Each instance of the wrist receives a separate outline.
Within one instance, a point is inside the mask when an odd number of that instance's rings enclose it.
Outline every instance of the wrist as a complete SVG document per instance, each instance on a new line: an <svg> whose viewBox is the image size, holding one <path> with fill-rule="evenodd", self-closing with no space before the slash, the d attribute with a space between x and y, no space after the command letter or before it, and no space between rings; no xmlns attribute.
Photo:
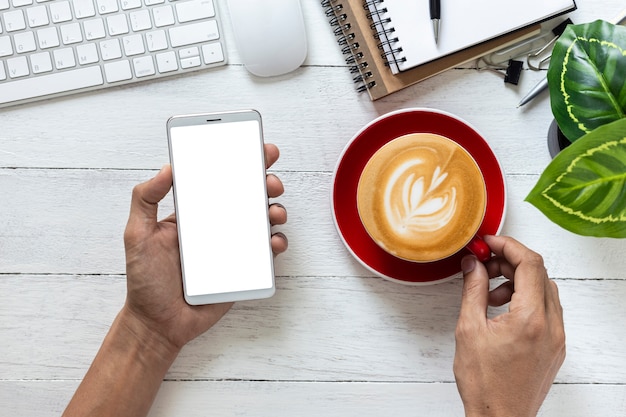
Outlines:
<svg viewBox="0 0 626 417"><path fill-rule="evenodd" d="M141 349L145 356L144 359L152 366L159 363L167 369L173 362L180 351L180 347L174 345L153 326L148 325L145 321L132 311L125 305L120 312L117 319L121 328L128 333L129 338L135 341Z"/></svg>
<svg viewBox="0 0 626 417"><path fill-rule="evenodd" d="M523 409L525 407L515 407L509 408L496 406L492 406L486 404L476 407L470 407L465 404L465 417L533 417L537 414L529 412Z"/></svg>

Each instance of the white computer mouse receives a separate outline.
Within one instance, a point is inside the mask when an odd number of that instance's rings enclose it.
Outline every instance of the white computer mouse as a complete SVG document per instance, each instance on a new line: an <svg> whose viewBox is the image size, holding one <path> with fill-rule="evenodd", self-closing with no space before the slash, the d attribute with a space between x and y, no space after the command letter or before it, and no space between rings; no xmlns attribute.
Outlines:
<svg viewBox="0 0 626 417"><path fill-rule="evenodd" d="M255 75L263 77L275 76L287 73L296 69L304 62L307 54L307 42L304 19L301 7L300 0L228 0L228 6L237 49L247 70Z"/></svg>

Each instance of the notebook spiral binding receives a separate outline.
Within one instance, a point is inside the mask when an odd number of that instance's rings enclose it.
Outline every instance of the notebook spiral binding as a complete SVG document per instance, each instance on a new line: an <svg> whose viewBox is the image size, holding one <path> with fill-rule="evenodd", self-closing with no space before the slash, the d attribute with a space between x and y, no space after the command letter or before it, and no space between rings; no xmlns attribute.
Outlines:
<svg viewBox="0 0 626 417"><path fill-rule="evenodd" d="M370 27L375 34L375 38L379 40L378 49L382 51L381 56L385 62L386 67L392 63L396 65L407 60L404 56L397 57L403 50L401 46L396 46L399 42L398 37L392 36L396 29L392 26L388 26L392 23L392 19L383 15L388 12L384 5L385 0L368 0L364 2L364 8L369 11L366 17L372 21Z"/></svg>
<svg viewBox="0 0 626 417"><path fill-rule="evenodd" d="M356 90L361 93L376 86L376 82L373 78L372 72L367 70L368 66L368 62L364 59L364 55L360 50L360 45L356 40L355 34L351 31L352 25L348 20L347 14L343 13L343 6L340 0L322 0L321 5L325 10L326 16L330 18L329 22L340 46L343 54L346 55L345 61L350 67L350 74L356 74L353 78L354 83L357 85Z"/></svg>
<svg viewBox="0 0 626 417"><path fill-rule="evenodd" d="M342 53L346 56L345 61L350 67L350 72L355 75L353 80L357 85L357 92L364 92L376 86L376 82L371 71L367 70L369 64L360 50L361 46L352 30L352 24L349 20L348 15L343 11L344 7L340 0L322 0L321 4L325 11L326 16L330 18L329 22L340 46ZM363 0L363 7L367 12L366 17L371 21L370 28L376 40L380 55L386 66L390 67L391 63L397 64L406 60L406 58L397 56L402 52L402 47L396 46L400 40L392 35L396 30L390 25L391 19L383 15L388 11L384 6L385 0Z"/></svg>

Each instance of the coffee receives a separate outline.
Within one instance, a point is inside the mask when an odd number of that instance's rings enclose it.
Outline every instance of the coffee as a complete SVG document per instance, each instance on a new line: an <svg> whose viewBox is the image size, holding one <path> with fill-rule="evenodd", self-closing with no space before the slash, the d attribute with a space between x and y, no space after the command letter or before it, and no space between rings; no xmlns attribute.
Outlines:
<svg viewBox="0 0 626 417"><path fill-rule="evenodd" d="M480 227L486 209L486 190L481 171L469 153L454 141L439 135L426 133L415 133L396 138L379 149L366 164L358 183L357 196L358 213L365 228L375 242L386 251L400 258L417 262L428 262L443 259L459 251L471 241Z"/></svg>

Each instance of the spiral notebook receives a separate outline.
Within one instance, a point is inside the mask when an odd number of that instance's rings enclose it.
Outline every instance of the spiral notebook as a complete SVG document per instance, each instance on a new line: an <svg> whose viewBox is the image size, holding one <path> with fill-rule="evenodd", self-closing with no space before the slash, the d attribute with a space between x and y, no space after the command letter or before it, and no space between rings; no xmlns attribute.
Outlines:
<svg viewBox="0 0 626 417"><path fill-rule="evenodd" d="M331 25L349 65L359 92L367 92L373 101L449 69L539 34L541 30L540 24L535 24L510 32L498 37L424 63L394 75L389 67L390 63L383 49L381 37L373 23L373 15L367 8L372 4L383 5L387 0L322 0L321 4L325 9Z"/></svg>
<svg viewBox="0 0 626 417"><path fill-rule="evenodd" d="M536 23L548 20L576 9L574 0L525 0L521 3L499 0L441 0L441 14L439 40L435 42L429 8L429 0L374 0L366 2L391 70L395 74L444 56Z"/></svg>

